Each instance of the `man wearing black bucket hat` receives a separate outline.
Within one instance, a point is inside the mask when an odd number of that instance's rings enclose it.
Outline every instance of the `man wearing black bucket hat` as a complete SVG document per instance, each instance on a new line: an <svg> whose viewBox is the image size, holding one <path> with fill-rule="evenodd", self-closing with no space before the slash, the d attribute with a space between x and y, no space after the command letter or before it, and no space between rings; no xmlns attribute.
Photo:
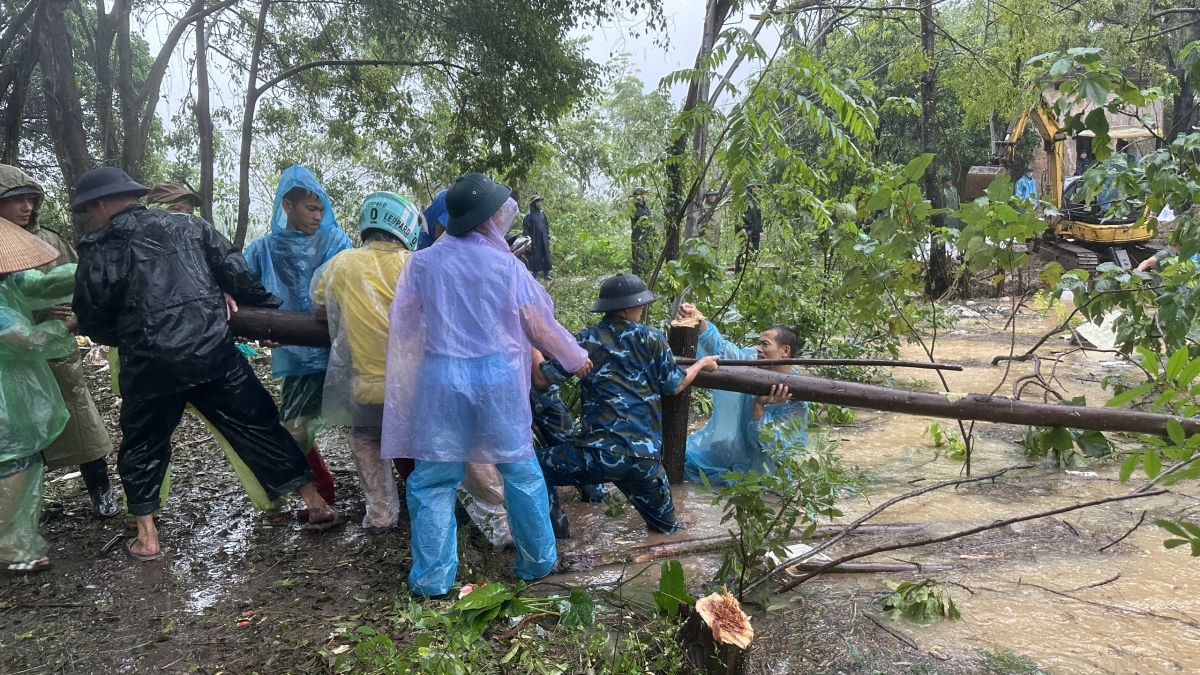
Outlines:
<svg viewBox="0 0 1200 675"><path fill-rule="evenodd" d="M605 314L598 323L580 332L577 337L594 365L592 371L580 381L582 411L577 434L572 442L545 449L538 454L551 496L551 519L560 538L570 537L566 522L559 507L555 486L582 485L611 482L626 495L652 531L670 533L678 530L670 489L661 459L662 427L662 396L676 394L688 387L699 372L717 370L717 356L702 358L686 369L676 364L663 333L637 322L644 307L657 300L638 276L624 273L604 281L591 311ZM553 383L565 382L567 373L551 360L543 364L543 371Z"/></svg>
<svg viewBox="0 0 1200 675"><path fill-rule="evenodd" d="M152 514L161 507L159 492L171 458L170 438L188 402L213 423L259 480L271 501L298 490L311 512L306 530L328 529L342 520L317 494L307 460L288 432L279 423L277 406L236 347L223 291L240 304L277 307L281 302L265 290L252 275L243 256L207 222L197 217L144 208L137 200L149 190L115 167L101 167L88 172L80 178L71 207L76 213L87 212L100 228L81 240L73 306L82 333L99 343L119 348L122 440L117 461L129 511L137 518L138 536L126 543L129 554L142 562L163 556Z"/></svg>

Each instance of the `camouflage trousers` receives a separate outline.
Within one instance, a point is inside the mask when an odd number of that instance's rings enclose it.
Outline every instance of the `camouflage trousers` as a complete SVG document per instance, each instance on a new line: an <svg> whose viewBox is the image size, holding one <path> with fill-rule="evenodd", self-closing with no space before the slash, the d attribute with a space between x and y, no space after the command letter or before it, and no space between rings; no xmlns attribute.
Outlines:
<svg viewBox="0 0 1200 675"><path fill-rule="evenodd" d="M657 459L629 456L592 448L578 448L572 442L536 451L548 486L552 510L558 506L557 487L611 482L623 493L642 517L650 530L669 534L680 528L674 516L674 508L669 483L661 461Z"/></svg>

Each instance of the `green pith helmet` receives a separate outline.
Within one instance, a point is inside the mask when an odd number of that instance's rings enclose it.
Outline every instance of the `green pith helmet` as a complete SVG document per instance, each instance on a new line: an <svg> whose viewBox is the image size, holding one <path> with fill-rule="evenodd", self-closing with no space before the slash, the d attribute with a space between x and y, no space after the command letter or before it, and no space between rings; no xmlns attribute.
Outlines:
<svg viewBox="0 0 1200 675"><path fill-rule="evenodd" d="M449 217L446 227L446 233L452 236L464 236L483 223L497 211L509 197L512 191L507 187L494 181L489 177L480 173L468 173L457 179L447 191L445 202Z"/></svg>
<svg viewBox="0 0 1200 675"><path fill-rule="evenodd" d="M603 282L600 288L599 297L591 308L591 312L607 312L648 305L657 299L655 295L647 289L646 285L641 278L632 274L622 274L610 278Z"/></svg>
<svg viewBox="0 0 1200 675"><path fill-rule="evenodd" d="M634 190L633 195L635 197L646 194L648 194L647 188L639 187Z"/></svg>
<svg viewBox="0 0 1200 675"><path fill-rule="evenodd" d="M359 219L359 227L360 233L370 229L376 229L393 234L408 250L415 250L421 227L421 213L410 201L398 194L390 192L376 192L367 197L360 208Z"/></svg>

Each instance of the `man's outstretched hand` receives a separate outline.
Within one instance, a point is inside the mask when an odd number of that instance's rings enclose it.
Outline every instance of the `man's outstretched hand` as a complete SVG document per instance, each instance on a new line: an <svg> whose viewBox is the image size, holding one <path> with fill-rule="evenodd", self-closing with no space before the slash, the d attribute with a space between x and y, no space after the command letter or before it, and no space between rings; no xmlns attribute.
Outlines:
<svg viewBox="0 0 1200 675"><path fill-rule="evenodd" d="M231 319L233 313L238 312L238 306L235 300L227 293L223 293L223 295L227 312L227 321Z"/></svg>
<svg viewBox="0 0 1200 675"><path fill-rule="evenodd" d="M780 384L772 385L770 393L756 397L756 403L763 405L771 405L781 403L789 399L790 395L788 387Z"/></svg>

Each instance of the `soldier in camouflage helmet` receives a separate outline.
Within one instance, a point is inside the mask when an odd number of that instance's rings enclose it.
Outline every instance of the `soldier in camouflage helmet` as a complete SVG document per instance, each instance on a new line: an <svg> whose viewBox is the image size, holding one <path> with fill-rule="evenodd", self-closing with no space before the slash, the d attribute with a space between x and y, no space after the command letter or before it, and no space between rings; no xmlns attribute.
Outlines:
<svg viewBox="0 0 1200 675"><path fill-rule="evenodd" d="M641 279L631 273L612 277L601 285L600 296L591 311L605 313L599 322L577 334L578 343L586 349L595 368L580 381L582 414L574 440L537 452L550 492L552 522L560 539L569 537L554 486L613 482L628 498L653 532L672 533L679 528L661 455L662 431L662 396L676 394L688 387L698 372L717 370L717 357L705 357L686 369L677 365L663 333L638 323L643 308L656 299ZM568 374L554 361L547 361L542 368L548 379L558 384L566 380Z"/></svg>

